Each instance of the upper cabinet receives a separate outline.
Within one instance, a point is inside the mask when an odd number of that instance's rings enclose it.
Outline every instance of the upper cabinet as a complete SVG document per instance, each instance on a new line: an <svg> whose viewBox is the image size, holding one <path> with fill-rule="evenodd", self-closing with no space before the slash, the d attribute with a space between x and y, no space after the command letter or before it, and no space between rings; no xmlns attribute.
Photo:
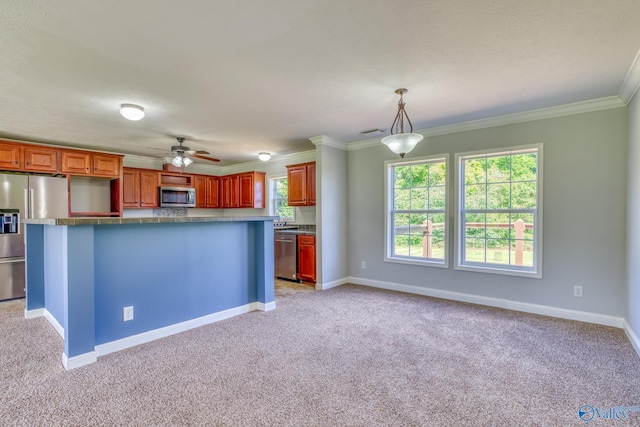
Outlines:
<svg viewBox="0 0 640 427"><path fill-rule="evenodd" d="M263 209L265 206L265 172L248 172L244 173L238 174L239 198L239 208L259 208Z"/></svg>
<svg viewBox="0 0 640 427"><path fill-rule="evenodd" d="M24 170L34 172L49 172L56 173L59 169L58 160L59 154L59 150L51 148L47 148L36 146L24 146Z"/></svg>
<svg viewBox="0 0 640 427"><path fill-rule="evenodd" d="M8 143L0 142L0 168L3 170L18 170L22 169L22 163L21 159L22 147L12 143L6 142Z"/></svg>
<svg viewBox="0 0 640 427"><path fill-rule="evenodd" d="M134 208L154 208L159 206L158 196L159 176L159 171L141 169L127 168L123 168L123 207Z"/></svg>
<svg viewBox="0 0 640 427"><path fill-rule="evenodd" d="M287 166L288 186L288 206L314 206L316 202L316 173L315 162L306 163Z"/></svg>
<svg viewBox="0 0 640 427"><path fill-rule="evenodd" d="M95 153L72 150L63 150L61 153L61 172L76 175L90 175L108 177L119 177L122 155L113 155L101 153Z"/></svg>

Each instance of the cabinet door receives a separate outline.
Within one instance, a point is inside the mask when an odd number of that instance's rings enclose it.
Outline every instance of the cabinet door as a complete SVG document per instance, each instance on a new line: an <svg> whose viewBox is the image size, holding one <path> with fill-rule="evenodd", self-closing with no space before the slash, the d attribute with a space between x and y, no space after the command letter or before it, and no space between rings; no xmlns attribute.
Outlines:
<svg viewBox="0 0 640 427"><path fill-rule="evenodd" d="M123 169L123 207L140 207L139 197L140 187L140 171L137 170Z"/></svg>
<svg viewBox="0 0 640 427"><path fill-rule="evenodd" d="M219 178L220 191L220 195L219 199L221 208L228 208L230 205L230 193L229 180L229 176L224 176Z"/></svg>
<svg viewBox="0 0 640 427"><path fill-rule="evenodd" d="M211 208L220 208L220 178L216 177L207 177L207 200L206 207Z"/></svg>
<svg viewBox="0 0 640 427"><path fill-rule="evenodd" d="M20 145L9 143L0 143L0 169L5 170L18 170L22 168L22 164L20 156L22 148Z"/></svg>
<svg viewBox="0 0 640 427"><path fill-rule="evenodd" d="M90 163L91 155L88 153L69 151L62 151L61 156L61 169L62 173L77 174L85 175L90 173Z"/></svg>
<svg viewBox="0 0 640 427"><path fill-rule="evenodd" d="M36 147L24 147L24 157L25 163L24 170L38 172L58 172L58 150Z"/></svg>
<svg viewBox="0 0 640 427"><path fill-rule="evenodd" d="M302 206L306 205L306 170L305 166L287 167L288 183L288 206Z"/></svg>
<svg viewBox="0 0 640 427"><path fill-rule="evenodd" d="M228 207L232 208L236 208L240 207L239 200L240 200L239 189L239 175L229 175L229 205Z"/></svg>
<svg viewBox="0 0 640 427"><path fill-rule="evenodd" d="M115 177L119 176L120 170L120 157L111 155L103 154L92 154L92 169L91 174L95 175L104 176L110 176Z"/></svg>
<svg viewBox="0 0 640 427"><path fill-rule="evenodd" d="M316 167L315 162L306 166L306 191L307 197L306 204L311 206L316 204Z"/></svg>
<svg viewBox="0 0 640 427"><path fill-rule="evenodd" d="M195 180L194 186L196 194L196 203L195 208L206 208L207 204L207 176L194 176L194 182Z"/></svg>
<svg viewBox="0 0 640 427"><path fill-rule="evenodd" d="M239 207L244 208L254 208L254 192L253 185L254 181L252 173L247 173L245 174L240 174L238 178L239 182Z"/></svg>
<svg viewBox="0 0 640 427"><path fill-rule="evenodd" d="M298 236L298 279L316 283L315 246L315 236Z"/></svg>
<svg viewBox="0 0 640 427"><path fill-rule="evenodd" d="M149 207L154 208L159 206L159 189L159 174L155 171L140 171L140 184L139 188L140 202L140 207Z"/></svg>

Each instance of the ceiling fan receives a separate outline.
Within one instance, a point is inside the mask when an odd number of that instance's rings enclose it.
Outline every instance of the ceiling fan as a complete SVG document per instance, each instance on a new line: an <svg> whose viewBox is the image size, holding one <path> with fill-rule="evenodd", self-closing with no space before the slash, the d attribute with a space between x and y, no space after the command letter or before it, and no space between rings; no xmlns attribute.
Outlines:
<svg viewBox="0 0 640 427"><path fill-rule="evenodd" d="M193 163L192 157L213 162L220 162L220 159L207 156L209 152L201 150L193 150L189 147L183 145L185 138L183 137L176 137L179 144L171 147L171 154L173 157L172 164L177 167L186 167Z"/></svg>

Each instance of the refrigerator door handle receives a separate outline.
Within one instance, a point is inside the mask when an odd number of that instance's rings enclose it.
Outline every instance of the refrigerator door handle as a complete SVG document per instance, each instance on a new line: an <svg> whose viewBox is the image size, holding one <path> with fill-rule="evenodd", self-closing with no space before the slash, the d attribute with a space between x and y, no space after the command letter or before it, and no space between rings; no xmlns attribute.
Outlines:
<svg viewBox="0 0 640 427"><path fill-rule="evenodd" d="M28 199L29 201L28 194L28 189L24 189L24 211L23 216L24 218L28 218L30 217L29 212L29 206Z"/></svg>
<svg viewBox="0 0 640 427"><path fill-rule="evenodd" d="M30 201L29 199L31 214L30 216L32 219L35 218L34 206L34 189L30 189Z"/></svg>

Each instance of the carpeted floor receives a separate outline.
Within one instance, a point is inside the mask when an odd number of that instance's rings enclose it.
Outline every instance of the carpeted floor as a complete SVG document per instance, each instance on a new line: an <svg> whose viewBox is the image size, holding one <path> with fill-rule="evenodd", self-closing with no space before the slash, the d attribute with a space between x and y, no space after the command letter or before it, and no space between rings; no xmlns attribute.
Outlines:
<svg viewBox="0 0 640 427"><path fill-rule="evenodd" d="M640 360L622 330L345 284L324 292L288 292L277 297L276 310L250 313L100 358L96 364L65 372L61 364L62 340L44 318L24 320L24 300L0 303L0 421L2 425L67 426L187 426L566 426L586 424L578 417L578 409L583 403L599 408L640 406ZM640 426L640 412L629 412L624 422L597 418L588 425Z"/></svg>

